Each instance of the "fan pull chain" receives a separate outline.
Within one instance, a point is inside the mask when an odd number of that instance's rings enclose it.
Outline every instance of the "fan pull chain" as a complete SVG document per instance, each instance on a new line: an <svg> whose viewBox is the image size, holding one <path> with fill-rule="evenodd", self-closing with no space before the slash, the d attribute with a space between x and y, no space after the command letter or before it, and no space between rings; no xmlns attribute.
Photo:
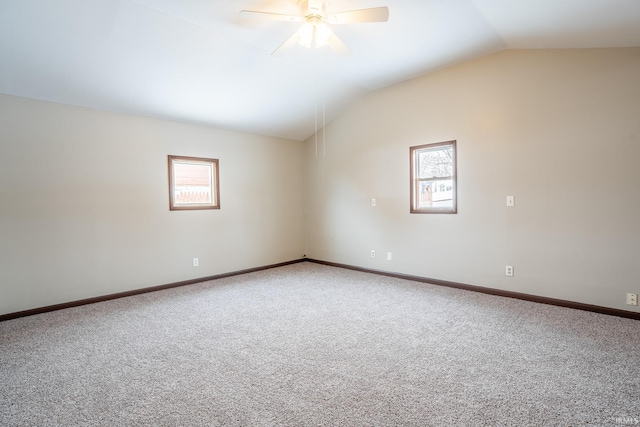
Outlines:
<svg viewBox="0 0 640 427"><path fill-rule="evenodd" d="M314 127L315 149L315 157L318 158L318 101L319 95L318 91L321 90L317 85L313 85L315 90L314 91ZM318 66L318 59L314 52L312 52L312 56L314 64L314 69L317 74ZM318 76L313 76L316 81ZM317 49L313 49L314 51Z"/></svg>
<svg viewBox="0 0 640 427"><path fill-rule="evenodd" d="M326 83L325 55L323 48L321 56L322 62L321 70L322 74L322 119L323 141L323 158L326 158L326 126L325 105Z"/></svg>
<svg viewBox="0 0 640 427"><path fill-rule="evenodd" d="M318 157L318 135L319 131L318 126L318 106L319 98L321 98L322 108L322 127L323 135L322 139L323 149L323 157L326 158L326 92L326 81L325 58L323 49L314 49L320 52L316 55L313 55L316 64L315 68L316 72L321 74L319 79L321 83L320 85L314 85L315 89L314 104L314 125L315 147L315 156ZM320 66L318 66L318 61L320 61ZM317 55L321 56L319 60ZM318 79L316 74L316 76L316 82ZM321 94L317 93L321 90Z"/></svg>
<svg viewBox="0 0 640 427"><path fill-rule="evenodd" d="M314 102L314 114L315 130L314 135L315 133L315 155L317 159L318 153L318 130L317 109L318 109L317 102L317 93L316 91L316 96Z"/></svg>
<svg viewBox="0 0 640 427"><path fill-rule="evenodd" d="M326 132L325 111L325 101L324 94L323 92L322 107L322 120L323 140L323 157L326 158Z"/></svg>

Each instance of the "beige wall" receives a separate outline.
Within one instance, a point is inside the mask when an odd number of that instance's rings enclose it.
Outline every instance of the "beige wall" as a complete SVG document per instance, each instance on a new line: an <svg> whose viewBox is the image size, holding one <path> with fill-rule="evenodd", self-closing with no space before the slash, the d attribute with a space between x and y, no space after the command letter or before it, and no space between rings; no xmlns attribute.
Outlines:
<svg viewBox="0 0 640 427"><path fill-rule="evenodd" d="M304 253L303 198L303 145L299 142L67 106L0 95L0 314L265 265L297 259ZM220 158L221 210L170 212L168 208L167 154ZM200 267L192 267L193 257L199 257Z"/></svg>
<svg viewBox="0 0 640 427"><path fill-rule="evenodd" d="M0 95L0 314L292 260L304 253L316 259L552 297L634 311L639 310L624 304L625 292L640 292L640 49L609 49L605 50L509 51L488 56L375 92L360 101L327 127L327 154L315 156L315 139L299 142L35 101ZM409 215L409 146L452 139L458 140L458 215ZM170 154L220 158L221 206L220 211L169 212L166 157ZM516 195L516 208L505 208L506 195ZM515 265L515 277L505 278L504 265ZM192 267L192 257L199 257L200 267ZM393 252L393 261L386 261L386 251ZM369 258L371 248L378 252L378 258Z"/></svg>
<svg viewBox="0 0 640 427"><path fill-rule="evenodd" d="M306 142L307 255L322 260L575 301L634 311L639 308L625 305L625 292L640 292L640 49L610 49L602 50L504 51L371 93L326 127L326 157L315 155L315 138ZM458 143L458 215L409 215L409 146L457 139ZM506 208L505 196L515 195L516 207ZM515 277L505 277L505 265L515 266ZM386 251L393 252L393 261L386 261ZM374 260L369 257L372 248L379 254ZM371 207L370 199L377 198L377 207Z"/></svg>

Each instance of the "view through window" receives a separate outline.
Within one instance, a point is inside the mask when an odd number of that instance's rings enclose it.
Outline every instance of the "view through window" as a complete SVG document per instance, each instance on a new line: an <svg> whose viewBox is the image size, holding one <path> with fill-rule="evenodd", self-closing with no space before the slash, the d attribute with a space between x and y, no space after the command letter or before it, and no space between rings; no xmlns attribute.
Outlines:
<svg viewBox="0 0 640 427"><path fill-rule="evenodd" d="M220 208L219 199L218 172L218 159L212 159L192 157L176 156L168 156L169 160L170 204L170 210L211 209L216 209Z"/></svg>
<svg viewBox="0 0 640 427"><path fill-rule="evenodd" d="M439 143L410 147L411 171L411 213L457 213L456 188L456 140Z"/></svg>

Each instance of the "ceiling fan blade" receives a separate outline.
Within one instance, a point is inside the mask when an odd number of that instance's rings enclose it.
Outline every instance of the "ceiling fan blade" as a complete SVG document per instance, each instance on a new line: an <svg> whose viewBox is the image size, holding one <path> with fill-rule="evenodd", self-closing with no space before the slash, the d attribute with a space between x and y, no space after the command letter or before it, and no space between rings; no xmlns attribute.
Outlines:
<svg viewBox="0 0 640 427"><path fill-rule="evenodd" d="M326 40L329 46L338 56L343 57L348 57L351 53L350 49L343 43L341 39L334 34L333 34Z"/></svg>
<svg viewBox="0 0 640 427"><path fill-rule="evenodd" d="M275 56L279 56L283 54L290 49L299 41L300 37L298 31L296 31L293 35L278 47L271 55Z"/></svg>
<svg viewBox="0 0 640 427"><path fill-rule="evenodd" d="M246 10L243 10L239 13L241 17L256 18L282 21L295 22L302 22L303 18L300 16L282 14L266 12Z"/></svg>
<svg viewBox="0 0 640 427"><path fill-rule="evenodd" d="M389 17L389 12L388 7L379 7L375 8L363 9L335 13L328 16L328 22L333 24L369 23L372 22L387 22Z"/></svg>

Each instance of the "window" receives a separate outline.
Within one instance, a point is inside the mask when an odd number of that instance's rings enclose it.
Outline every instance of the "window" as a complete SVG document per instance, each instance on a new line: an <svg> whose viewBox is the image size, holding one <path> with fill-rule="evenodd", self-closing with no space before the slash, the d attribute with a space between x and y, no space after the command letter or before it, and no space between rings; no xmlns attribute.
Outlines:
<svg viewBox="0 0 640 427"><path fill-rule="evenodd" d="M446 142L410 147L411 199L410 213L457 213L456 186L456 140Z"/></svg>
<svg viewBox="0 0 640 427"><path fill-rule="evenodd" d="M212 159L192 157L174 156L168 156L169 170L169 178L170 210L220 209L219 192L219 186L218 159Z"/></svg>

